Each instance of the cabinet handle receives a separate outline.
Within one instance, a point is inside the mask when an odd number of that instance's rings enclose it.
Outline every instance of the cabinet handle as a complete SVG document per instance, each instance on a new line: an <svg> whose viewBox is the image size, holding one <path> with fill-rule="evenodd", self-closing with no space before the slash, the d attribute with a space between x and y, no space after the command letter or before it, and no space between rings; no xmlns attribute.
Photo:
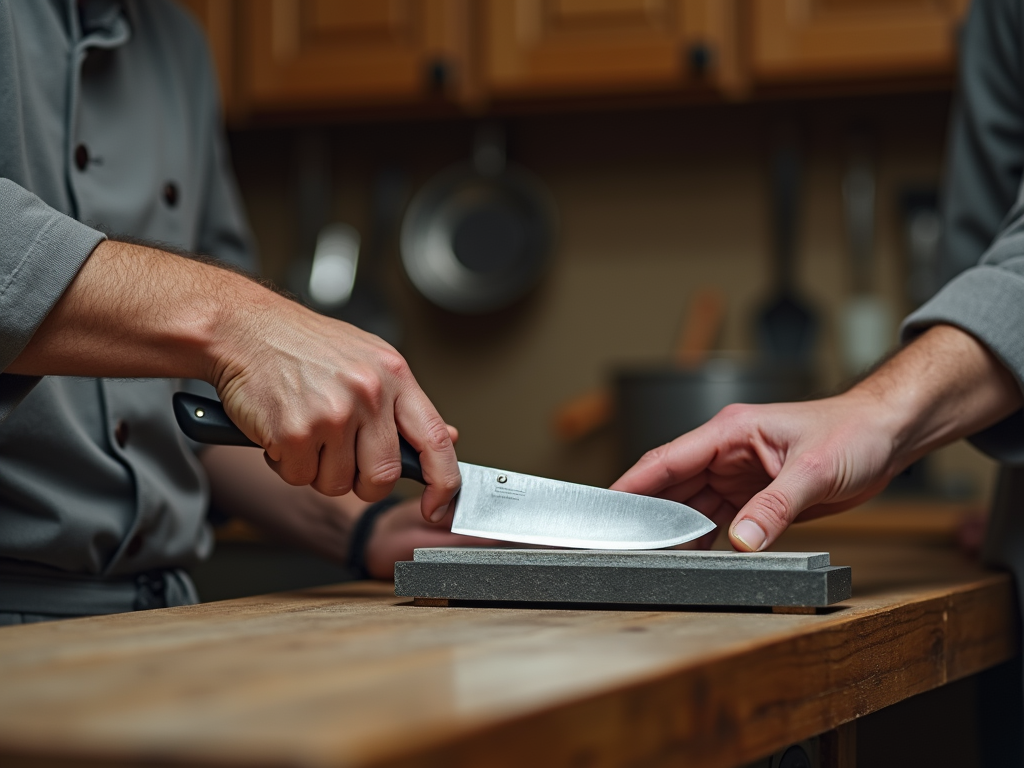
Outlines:
<svg viewBox="0 0 1024 768"><path fill-rule="evenodd" d="M704 77L713 69L715 61L715 53L713 48L704 42L697 42L690 45L686 51L685 57L690 71L695 77L700 78Z"/></svg>
<svg viewBox="0 0 1024 768"><path fill-rule="evenodd" d="M445 92L453 80L453 68L450 62L442 58L437 58L428 61L426 69L426 84L429 91L433 94L441 95Z"/></svg>

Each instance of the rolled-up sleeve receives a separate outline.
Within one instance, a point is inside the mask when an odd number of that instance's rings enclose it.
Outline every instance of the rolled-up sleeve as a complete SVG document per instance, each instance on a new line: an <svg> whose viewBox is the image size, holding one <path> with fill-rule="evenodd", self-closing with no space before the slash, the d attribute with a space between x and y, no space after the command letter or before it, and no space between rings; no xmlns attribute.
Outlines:
<svg viewBox="0 0 1024 768"><path fill-rule="evenodd" d="M12 181L0 177L0 371L4 371L25 348L44 319L65 291L95 247L105 238L104 234L57 211ZM34 385L34 378L0 373L0 421Z"/></svg>

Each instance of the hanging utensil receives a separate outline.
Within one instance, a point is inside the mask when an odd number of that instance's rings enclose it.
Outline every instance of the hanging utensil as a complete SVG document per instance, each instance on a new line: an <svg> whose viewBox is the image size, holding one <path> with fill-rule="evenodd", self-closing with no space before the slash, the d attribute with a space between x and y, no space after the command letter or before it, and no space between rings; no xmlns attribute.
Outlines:
<svg viewBox="0 0 1024 768"><path fill-rule="evenodd" d="M506 162L504 134L497 125L485 125L478 131L473 163L453 167L428 182L416 195L407 212L401 232L402 263L413 285L431 302L450 311L463 314L479 314L499 310L520 299L535 286L549 265L556 229L554 202L539 180L529 171Z"/></svg>
<svg viewBox="0 0 1024 768"><path fill-rule="evenodd" d="M765 358L779 364L806 367L811 365L818 336L819 323L813 309L800 297L796 283L796 239L800 182L800 165L797 142L792 130L786 130L774 153L771 164L771 190L774 230L774 254L776 285L774 293L759 314L757 326L758 349Z"/></svg>

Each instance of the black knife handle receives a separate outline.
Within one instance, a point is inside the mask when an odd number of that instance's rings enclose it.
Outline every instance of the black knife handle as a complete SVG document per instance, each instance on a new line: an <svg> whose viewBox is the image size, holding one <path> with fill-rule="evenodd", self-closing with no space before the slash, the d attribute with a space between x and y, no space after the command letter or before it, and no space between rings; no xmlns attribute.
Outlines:
<svg viewBox="0 0 1024 768"><path fill-rule="evenodd" d="M186 436L198 442L209 444L261 447L246 436L228 417L219 401L184 392L174 393L172 400L174 413L179 426ZM403 436L399 435L401 459L401 477L425 484L417 451Z"/></svg>

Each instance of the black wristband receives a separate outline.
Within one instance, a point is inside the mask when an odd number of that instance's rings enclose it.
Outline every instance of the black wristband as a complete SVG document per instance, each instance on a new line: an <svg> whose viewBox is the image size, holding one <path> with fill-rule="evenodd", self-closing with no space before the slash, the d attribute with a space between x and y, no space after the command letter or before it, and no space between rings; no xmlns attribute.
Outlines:
<svg viewBox="0 0 1024 768"><path fill-rule="evenodd" d="M363 512L353 527L350 539L349 552L347 564L355 579L362 580L371 578L365 564L366 546L372 534L377 519L383 514L404 500L397 496L389 496L384 499L369 505Z"/></svg>

